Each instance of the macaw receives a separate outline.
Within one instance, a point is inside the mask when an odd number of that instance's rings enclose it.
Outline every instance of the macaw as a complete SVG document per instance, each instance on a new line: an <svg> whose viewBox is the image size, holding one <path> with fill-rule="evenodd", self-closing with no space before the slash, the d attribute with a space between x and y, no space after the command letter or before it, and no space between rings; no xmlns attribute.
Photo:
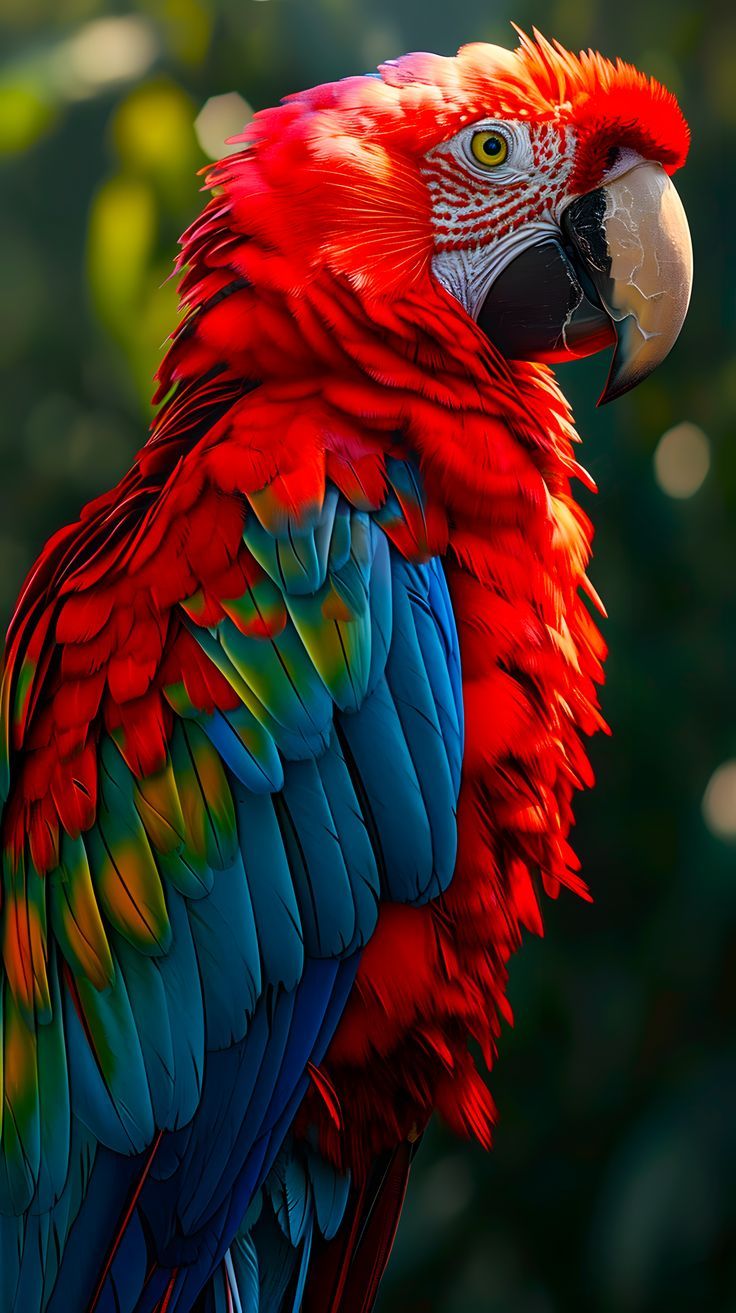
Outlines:
<svg viewBox="0 0 736 1313"><path fill-rule="evenodd" d="M435 1111L457 1132L489 1145L495 1108L472 1054L491 1066L504 1017L507 962L524 929L540 931L540 893L586 892L569 839L574 791L593 782L582 740L603 725L596 697L605 649L588 605L591 525L573 497L572 480L591 481L573 455L574 422L549 365L613 347L605 401L645 378L674 345L688 305L692 257L685 215L670 176L686 158L689 132L673 95L630 66L521 34L517 50L470 44L452 58L413 53L363 75L307 90L257 114L207 180L213 196L181 241L183 315L158 373L158 417L130 472L49 541L23 587L7 636L2 678L2 1117L0 1171L0 1308L7 1313L369 1313L388 1258L414 1153Z"/></svg>

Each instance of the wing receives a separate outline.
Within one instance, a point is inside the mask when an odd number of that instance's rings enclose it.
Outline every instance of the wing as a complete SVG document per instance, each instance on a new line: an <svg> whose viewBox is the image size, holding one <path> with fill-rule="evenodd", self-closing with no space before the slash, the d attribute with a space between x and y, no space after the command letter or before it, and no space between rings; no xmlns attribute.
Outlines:
<svg viewBox="0 0 736 1313"><path fill-rule="evenodd" d="M418 1144L405 1142L377 1158L363 1183L357 1185L323 1158L307 1141L288 1137L221 1264L204 1291L198 1310L205 1313L292 1313L299 1310L309 1313L370 1313L391 1248L404 1199L409 1169Z"/></svg>
<svg viewBox="0 0 736 1313"><path fill-rule="evenodd" d="M151 498L146 470L119 496L99 502L77 533L56 539L27 590L9 640L2 697L7 796L3 819L3 1110L0 1176L0 1305L25 1311L188 1309L221 1260L272 1165L308 1083L334 1032L381 899L421 903L444 890L453 873L462 735L457 645L440 562L410 563L394 544L416 554L422 495L417 472L403 460L386 458L380 498L347 478L298 499L276 479L244 500L178 474Z"/></svg>
<svg viewBox="0 0 736 1313"><path fill-rule="evenodd" d="M377 1157L362 1183L352 1182L349 1173L341 1173L306 1141L288 1137L222 1262L205 1289L198 1310L204 1313L299 1313L371 1313L396 1232L412 1162L419 1141L404 1142Z"/></svg>

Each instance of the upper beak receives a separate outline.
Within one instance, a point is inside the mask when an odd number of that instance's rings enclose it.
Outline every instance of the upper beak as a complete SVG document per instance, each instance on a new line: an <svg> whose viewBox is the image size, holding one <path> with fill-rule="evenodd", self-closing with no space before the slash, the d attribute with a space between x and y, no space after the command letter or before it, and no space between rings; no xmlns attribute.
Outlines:
<svg viewBox="0 0 736 1313"><path fill-rule="evenodd" d="M508 358L555 361L588 355L608 345L616 345L610 370L599 404L612 400L647 377L667 356L678 336L688 308L692 282L692 248L686 216L673 183L660 165L643 161L608 184L574 201L562 215L560 239L550 235L512 260L494 281L478 315L479 324Z"/></svg>

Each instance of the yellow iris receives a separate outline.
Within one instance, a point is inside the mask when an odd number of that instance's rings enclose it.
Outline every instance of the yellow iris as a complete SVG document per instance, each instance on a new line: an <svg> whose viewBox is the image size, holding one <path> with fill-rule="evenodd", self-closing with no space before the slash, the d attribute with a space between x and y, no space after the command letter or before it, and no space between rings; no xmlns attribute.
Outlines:
<svg viewBox="0 0 736 1313"><path fill-rule="evenodd" d="M470 145L473 156L484 167L492 168L501 164L506 160L508 153L508 144L504 137L492 130L474 132Z"/></svg>

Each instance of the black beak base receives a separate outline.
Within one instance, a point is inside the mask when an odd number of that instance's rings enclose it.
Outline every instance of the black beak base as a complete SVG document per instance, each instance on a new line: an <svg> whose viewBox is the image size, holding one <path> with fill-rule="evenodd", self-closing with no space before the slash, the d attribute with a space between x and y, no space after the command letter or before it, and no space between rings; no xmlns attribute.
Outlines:
<svg viewBox="0 0 736 1313"><path fill-rule="evenodd" d="M595 191L573 203L564 214L560 238L551 235L524 250L503 269L490 288L479 313L478 324L507 359L537 360L551 363L589 355L615 343L616 335L612 321L598 299L593 278L607 259L605 235L602 224L606 201L601 191Z"/></svg>

